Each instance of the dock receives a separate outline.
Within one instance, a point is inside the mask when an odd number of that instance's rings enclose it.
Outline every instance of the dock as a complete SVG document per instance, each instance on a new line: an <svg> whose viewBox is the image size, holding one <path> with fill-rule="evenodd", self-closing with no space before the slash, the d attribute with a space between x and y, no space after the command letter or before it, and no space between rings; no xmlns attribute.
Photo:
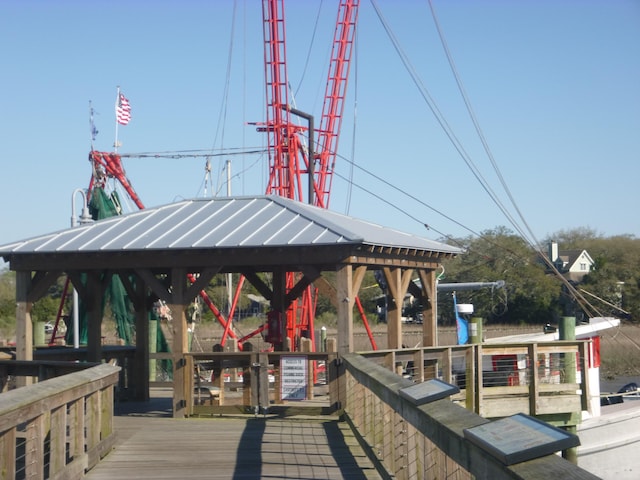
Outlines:
<svg viewBox="0 0 640 480"><path fill-rule="evenodd" d="M124 402L116 404L114 425L117 436L115 447L100 463L87 473L86 478L92 480L121 479L276 479L351 479L372 480L382 478L362 449L347 423L335 416L323 417L279 417L267 415L177 419L172 418L170 392L156 391L150 403Z"/></svg>

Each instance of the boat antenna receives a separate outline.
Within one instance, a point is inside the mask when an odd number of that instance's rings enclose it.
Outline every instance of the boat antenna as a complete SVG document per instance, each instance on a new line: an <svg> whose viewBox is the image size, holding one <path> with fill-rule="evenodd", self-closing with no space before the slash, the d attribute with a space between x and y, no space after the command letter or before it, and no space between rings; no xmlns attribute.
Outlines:
<svg viewBox="0 0 640 480"><path fill-rule="evenodd" d="M97 134L99 133L95 125L94 120L94 109L93 109L91 100L89 100L89 109L90 125L91 151L95 150L94 149L94 144Z"/></svg>

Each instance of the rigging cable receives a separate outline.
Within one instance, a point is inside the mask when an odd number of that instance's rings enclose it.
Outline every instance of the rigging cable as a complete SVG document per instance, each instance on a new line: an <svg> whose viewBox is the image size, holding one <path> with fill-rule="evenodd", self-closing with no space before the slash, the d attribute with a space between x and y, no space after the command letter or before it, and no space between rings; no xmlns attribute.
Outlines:
<svg viewBox="0 0 640 480"><path fill-rule="evenodd" d="M431 95L419 76L382 13L375 0L371 0L377 15L402 62L415 85L447 137L476 179L487 194L514 226L519 231L517 224L502 204L466 151L448 123Z"/></svg>
<svg viewBox="0 0 640 480"><path fill-rule="evenodd" d="M354 43L354 81L353 79L354 87L353 121L351 149L351 158L355 160L355 148L356 142L357 120L358 92L358 30L356 29L355 35L356 37ZM355 162L350 160L349 177L347 181L347 196L345 210L345 214L349 215L352 196L352 187L354 175L354 168Z"/></svg>
<svg viewBox="0 0 640 480"><path fill-rule="evenodd" d="M409 193L370 171L343 156L337 155L343 160L351 164L356 168L371 176L375 179L405 196L471 233L480 238L484 238L488 243L513 255L518 258L521 258L518 253L485 237L480 233L463 224ZM401 208L358 184L352 182L354 186L371 195L396 209L430 230L434 231L451 242L456 244L461 247L469 248L462 244L455 238L439 231L430 224L418 219ZM352 181L335 171L335 175L346 181Z"/></svg>
<svg viewBox="0 0 640 480"><path fill-rule="evenodd" d="M236 22L237 0L234 0L233 4L230 36L227 60L227 64L225 78L225 84L223 92L223 99L219 114L214 141L212 147L212 152L218 140L218 135L220 135L220 141L221 149L224 143L225 129L227 116L231 71L232 60L234 45L234 39ZM224 172L226 168L226 162L220 162L218 168L218 185L216 191L216 196L222 188L223 184Z"/></svg>
<svg viewBox="0 0 640 480"><path fill-rule="evenodd" d="M451 70L468 113L486 154L489 159L494 171L500 182L511 203L518 215L530 237L526 235L518 223L507 212L506 208L499 202L499 207L503 212L522 237L538 254L545 262L563 282L567 288L586 311L590 309L597 314L601 315L595 307L565 278L560 274L552 263L541 250L540 244L521 211L508 185L503 176L477 118L465 89L445 38L433 5L432 0L428 0L431 13L437 32Z"/></svg>
<svg viewBox="0 0 640 480"><path fill-rule="evenodd" d="M321 0L319 3L311 39L307 53L305 62L301 76L297 86L295 90L294 96L297 96L305 77L307 69L309 65L311 57L311 52L313 48L315 41L317 31L320 17L320 13L323 5L323 1Z"/></svg>
<svg viewBox="0 0 640 480"><path fill-rule="evenodd" d="M375 11L395 49L417 88L446 135L471 172L487 194L509 221L517 232L540 254L542 253L539 248L533 247L532 243L522 229L491 188L454 133L414 68L382 13L375 0L370 0ZM567 279L566 280L542 254L543 259L557 275L585 311L599 313L570 283Z"/></svg>

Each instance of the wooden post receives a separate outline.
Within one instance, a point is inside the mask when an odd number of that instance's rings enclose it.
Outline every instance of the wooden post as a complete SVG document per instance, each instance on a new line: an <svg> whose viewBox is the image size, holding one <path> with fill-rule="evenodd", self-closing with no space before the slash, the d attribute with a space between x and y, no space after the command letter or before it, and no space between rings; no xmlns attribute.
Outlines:
<svg viewBox="0 0 640 480"><path fill-rule="evenodd" d="M16 271L16 359L29 361L33 360L33 328L31 316L32 303L28 301L28 294L31 284L31 273L28 271ZM18 387L25 386L32 383L31 377L16 377L16 384Z"/></svg>
<svg viewBox="0 0 640 480"><path fill-rule="evenodd" d="M483 343L483 333L482 328L483 322L481 317L472 317L469 323L469 338L470 338L469 342L473 344Z"/></svg>
<svg viewBox="0 0 640 480"><path fill-rule="evenodd" d="M314 367L315 363L313 360L309 360L306 365L307 375L307 392L306 399L313 399L314 395L314 388L315 384L314 380ZM306 353L312 352L312 344L311 339L307 338L301 338L301 352Z"/></svg>
<svg viewBox="0 0 640 480"><path fill-rule="evenodd" d="M529 415L535 416L537 413L537 409L539 393L538 363L538 358L537 343L531 343L528 347L529 362L530 366L529 391Z"/></svg>
<svg viewBox="0 0 640 480"><path fill-rule="evenodd" d="M576 337L575 330L575 325L576 321L575 317L562 317L559 323L559 340L570 340L575 341ZM576 383L576 357L574 352L562 353L564 360L565 383ZM578 463L577 452L577 446L563 451L561 456L575 465ZM575 435L577 432L577 426L574 425L565 427L565 430ZM588 371L583 371L581 375L587 375Z"/></svg>
<svg viewBox="0 0 640 480"><path fill-rule="evenodd" d="M466 364L465 375L466 404L465 405L468 410L477 412L476 407L477 407L476 400L476 380L475 345L470 345L465 352L465 360Z"/></svg>
<svg viewBox="0 0 640 480"><path fill-rule="evenodd" d="M186 416L187 398L187 393L185 389L188 375L193 376L193 372L187 372L184 357L184 353L188 353L188 346L187 323L186 315L187 301L184 297L185 296L187 275L185 270L181 268L174 268L171 272L171 280L172 286L170 311L172 316L173 336L173 343L172 347L173 357L173 414L174 418L180 418Z"/></svg>
<svg viewBox="0 0 640 480"><path fill-rule="evenodd" d="M422 328L423 338L423 347L438 346L437 331L437 305L434 304L437 302L436 287L436 276L435 271L431 271L419 270L418 273L420 278L423 298L423 324Z"/></svg>
<svg viewBox="0 0 640 480"><path fill-rule="evenodd" d="M355 300L352 288L352 266L349 264L341 266L337 271L336 280L337 309L338 325L338 353L347 353L353 351L353 307Z"/></svg>
<svg viewBox="0 0 640 480"><path fill-rule="evenodd" d="M254 392L253 385L255 381L253 379L254 370L252 365L257 361L257 353L250 353L247 364L244 366L243 377L243 406L248 407L255 406ZM248 351L250 352L253 350L249 349ZM246 350L246 343L245 345L245 352Z"/></svg>
<svg viewBox="0 0 640 480"><path fill-rule="evenodd" d="M148 322L149 335L148 342L149 346L148 347L149 354L154 354L157 352L158 320L154 318L155 319L149 319ZM149 359L149 375L148 377L150 382L155 382L157 379L157 361L154 357L154 359Z"/></svg>
<svg viewBox="0 0 640 480"><path fill-rule="evenodd" d="M390 269L386 268L385 272L388 285L393 301L388 305L387 316L388 340L387 349L399 349L401 346L402 332L402 303L404 299L404 293L400 294L398 293L401 280L401 269L397 268Z"/></svg>
<svg viewBox="0 0 640 480"><path fill-rule="evenodd" d="M134 395L136 400L141 401L149 401L149 396L150 363L149 356L151 344L150 327L158 328L156 322L150 322L146 299L146 286L143 280L138 278L136 282L136 298L135 302L136 308L136 344L134 368ZM157 333L158 332L154 332L153 339L155 343ZM154 343L153 348L154 353L156 349ZM155 380L155 367L154 369L154 382Z"/></svg>
<svg viewBox="0 0 640 480"><path fill-rule="evenodd" d="M103 290L98 273L94 272L88 272L86 289L88 297L84 299L87 310L88 319L87 332L87 361L98 363L102 361L102 304Z"/></svg>
<svg viewBox="0 0 640 480"><path fill-rule="evenodd" d="M388 325L388 343L387 348L392 349L398 349L402 348L402 311L405 294L407 293L408 287L413 271L412 269L403 270L400 268L389 268L385 267L383 270L385 275L390 293L394 300L387 315Z"/></svg>
<svg viewBox="0 0 640 480"><path fill-rule="evenodd" d="M327 358L326 369L328 377L330 404L331 408L337 410L345 407L344 406L346 389L345 370L343 365L340 359L333 356ZM328 338L326 342L327 353L333 353L337 352L337 341L333 338Z"/></svg>
<svg viewBox="0 0 640 480"><path fill-rule="evenodd" d="M413 355L413 371L409 372L416 383L420 383L425 381L424 362L424 350L419 348ZM438 378L438 364L436 363L434 378Z"/></svg>

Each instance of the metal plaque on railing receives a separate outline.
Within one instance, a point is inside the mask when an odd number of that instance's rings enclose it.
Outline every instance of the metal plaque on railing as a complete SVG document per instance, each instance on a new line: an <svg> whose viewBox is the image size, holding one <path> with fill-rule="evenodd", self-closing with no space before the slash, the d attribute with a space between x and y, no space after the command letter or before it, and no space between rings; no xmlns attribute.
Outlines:
<svg viewBox="0 0 640 480"><path fill-rule="evenodd" d="M455 394L459 392L459 388L438 379L432 379L430 380L399 389L399 395L404 398L412 402L416 405L420 405L442 399Z"/></svg>
<svg viewBox="0 0 640 480"><path fill-rule="evenodd" d="M504 418L463 430L465 438L500 460L506 465L509 465L529 460L578 446L580 445L579 437L535 418L524 414L517 414L512 416Z"/></svg>

